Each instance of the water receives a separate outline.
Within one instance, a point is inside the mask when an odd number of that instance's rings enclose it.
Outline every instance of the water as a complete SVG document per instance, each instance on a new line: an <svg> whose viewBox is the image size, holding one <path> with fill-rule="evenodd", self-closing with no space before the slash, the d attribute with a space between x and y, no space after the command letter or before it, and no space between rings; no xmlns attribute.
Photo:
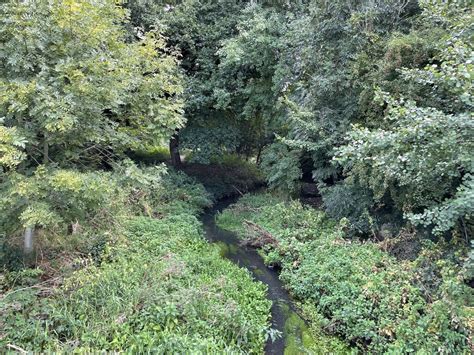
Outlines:
<svg viewBox="0 0 474 355"><path fill-rule="evenodd" d="M301 354L305 346L312 342L312 338L304 321L295 311L290 297L279 279L277 271L269 268L265 265L261 257L254 249L243 246L239 244L239 239L235 233L219 228L215 222L215 218L216 214L224 209L237 199L228 198L219 202L206 212L201 219L203 223L206 237L209 241L220 244L224 256L239 266L244 267L251 271L255 278L268 286L268 297L273 303L271 310L272 322L272 328L281 332L283 336L273 341L269 340L266 345L265 350L265 354Z"/></svg>

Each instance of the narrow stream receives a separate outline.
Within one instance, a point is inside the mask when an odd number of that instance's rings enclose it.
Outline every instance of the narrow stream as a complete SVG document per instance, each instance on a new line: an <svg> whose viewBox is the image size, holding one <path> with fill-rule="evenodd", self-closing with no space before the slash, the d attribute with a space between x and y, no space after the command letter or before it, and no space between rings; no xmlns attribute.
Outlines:
<svg viewBox="0 0 474 355"><path fill-rule="evenodd" d="M265 350L265 354L301 354L306 342L312 342L306 325L302 318L295 311L290 296L284 288L276 271L266 267L260 255L253 249L240 245L238 237L235 233L219 228L215 222L216 214L235 202L237 198L228 198L218 202L201 217L204 227L206 237L209 241L220 244L224 255L230 260L240 266L246 268L251 271L255 278L268 286L268 297L273 303L271 310L272 322L272 327L282 333L281 337L274 341L269 340L266 345Z"/></svg>

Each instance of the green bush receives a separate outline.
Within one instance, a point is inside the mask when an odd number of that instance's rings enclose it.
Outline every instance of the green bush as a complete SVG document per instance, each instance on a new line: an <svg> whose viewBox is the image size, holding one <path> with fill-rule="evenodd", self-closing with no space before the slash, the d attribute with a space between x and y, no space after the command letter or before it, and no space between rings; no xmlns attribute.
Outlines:
<svg viewBox="0 0 474 355"><path fill-rule="evenodd" d="M35 171L34 175L28 177L18 174L11 174L9 179L2 186L2 196L0 200L0 224L3 230L13 233L18 229L28 226L36 226L53 230L57 232L62 228L66 228L70 223L90 221L96 216L102 214L106 208L113 217L124 204L124 194L120 193L120 188L109 173L82 173L70 170L50 170L40 165Z"/></svg>
<svg viewBox="0 0 474 355"><path fill-rule="evenodd" d="M170 152L168 147L164 146L151 146L141 150L135 150L128 153L128 156L133 160L141 163L150 164L157 164L170 161Z"/></svg>
<svg viewBox="0 0 474 355"><path fill-rule="evenodd" d="M128 211L127 202L127 191L111 172L81 172L63 169L48 169L40 165L31 176L12 173L6 181L0 182L0 248L0 264L11 269L23 267L22 236L25 227L34 227L34 238L38 259L51 259L63 253L79 252L86 254L99 254L105 241L121 229L121 221Z"/></svg>
<svg viewBox="0 0 474 355"><path fill-rule="evenodd" d="M163 190L143 189L144 200L132 200L138 205L148 200L160 218L132 217L124 221L125 233L108 242L100 262L93 263L87 259L80 259L81 269L66 277L59 288L41 287L37 280L44 274L42 270L16 272L5 272L0 280L0 289L5 292L0 302L0 349L6 349L6 344L13 344L29 351L82 352L115 351L172 353L200 352L205 353L261 353L267 336L271 302L267 300L265 286L253 280L251 274L221 257L219 247L207 243L202 236L201 226L194 214L209 201L204 189L182 174L172 173L162 179ZM128 180L130 186L138 186L148 174L142 175L132 167L128 167L128 177L118 178L118 183ZM176 194L179 202L169 201Z"/></svg>
<svg viewBox="0 0 474 355"><path fill-rule="evenodd" d="M196 214L206 207L211 205L210 197L202 185L198 183L195 179L179 171L176 171L171 168L166 168L164 165L144 168L139 168L129 161L116 167L117 177L120 181L120 185L128 194L127 207L132 210L135 215L145 215L151 217L161 216L165 214L173 214L185 213Z"/></svg>
<svg viewBox="0 0 474 355"><path fill-rule="evenodd" d="M176 171L170 171L168 175L163 180L159 194L159 203L157 204L161 213L187 213L196 214L202 211L205 207L210 207L212 203L211 196L202 185L198 183L194 178L190 177L182 172Z"/></svg>
<svg viewBox="0 0 474 355"><path fill-rule="evenodd" d="M277 202L275 197L270 195L246 196L218 217L218 225L238 232L244 237L251 237L251 233L241 226L245 219L258 224L273 235L277 243L264 246L262 250L267 263L280 264L282 268L281 278L295 297L305 303L314 305L316 312L310 312L311 320L318 322L325 329L364 350L377 353L387 352L400 353L414 352L429 353L469 353L468 341L469 333L466 325L468 306L472 306L472 289L465 285L459 275L460 265L456 260L441 254L434 255L425 248L418 259L412 262L397 260L382 249L379 244L344 239L348 220L342 220L339 224L328 219L323 212L304 207L298 202ZM427 285L434 285L433 289L427 290Z"/></svg>
<svg viewBox="0 0 474 355"><path fill-rule="evenodd" d="M269 187L290 194L295 194L300 188L300 181L302 177L301 162L302 151L298 149L291 149L286 145L279 142L268 145L262 152L262 161L261 166L267 180Z"/></svg>
<svg viewBox="0 0 474 355"><path fill-rule="evenodd" d="M0 236L0 263L10 268L22 261L21 244L21 235L25 227L32 226L36 228L35 242L45 258L53 258L58 254L77 251L87 254L98 254L111 236L122 233L123 223L130 215L143 215L155 217L173 213L189 213L194 214L211 204L210 198L202 186L186 175L172 170L167 171L165 166L139 168L130 161L124 161L114 166L114 172L80 172L72 170L47 169L42 166L38 167L33 175L28 177L18 174L13 174L0 187L0 229L5 234Z"/></svg>

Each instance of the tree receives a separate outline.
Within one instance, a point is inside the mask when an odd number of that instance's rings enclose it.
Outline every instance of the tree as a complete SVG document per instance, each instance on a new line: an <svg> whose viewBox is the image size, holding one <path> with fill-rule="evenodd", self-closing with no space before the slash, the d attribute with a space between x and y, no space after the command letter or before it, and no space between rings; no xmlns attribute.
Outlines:
<svg viewBox="0 0 474 355"><path fill-rule="evenodd" d="M474 192L473 188L474 160L474 123L472 118L473 96L472 75L474 71L472 42L465 30L472 26L472 12L459 4L450 7L440 4L425 4L424 20L444 23L448 30L446 41L441 47L435 63L427 65L424 69L405 69L401 71L402 77L407 83L414 82L427 87L430 100L406 97L395 98L388 93L380 93L379 102L386 107L385 121L376 129L355 125L347 136L347 144L339 148L337 159L345 168L348 179L356 179L359 184L370 188L378 200L388 193L407 218L416 224L432 227L434 232L439 234L458 226L469 237L469 224L474 212ZM426 106L434 102L436 107Z"/></svg>
<svg viewBox="0 0 474 355"><path fill-rule="evenodd" d="M218 50L223 47L223 42L234 35L245 3L230 1L205 1L187 0L170 7L163 19L164 32L170 45L181 53L181 66L186 78L185 101L185 113L187 120L187 126L179 132L179 145L184 148L192 149L194 159L201 162L209 162L211 156L217 152L235 150L239 138L238 129L235 113L219 105L219 83L222 79L219 75L218 68L220 61Z"/></svg>
<svg viewBox="0 0 474 355"><path fill-rule="evenodd" d="M150 6L138 1L132 1L127 5L132 11L132 21L135 26L142 26L145 30L159 25L168 41L169 47L180 53L180 66L186 77L185 104L186 127L175 134L170 142L171 155L178 165L179 147L193 150L192 160L208 163L213 156L228 152L235 152L248 155L261 148L260 142L264 134L264 112L268 107L272 107L271 74L276 58L273 51L275 43L267 42L274 38L273 21L277 18L263 12L261 7L248 1L208 1L186 0L179 2L170 1L160 6ZM235 53L243 49L248 53L238 64Z"/></svg>
<svg viewBox="0 0 474 355"><path fill-rule="evenodd" d="M129 147L143 144L171 134L175 128L183 125L182 104L178 97L182 90L181 82L176 70L176 59L165 52L165 43L158 33L147 34L142 40L131 43L125 42L125 32L120 24L127 21L127 12L110 0L98 3L87 0L56 0L51 2L40 2L36 3L11 1L1 6L0 54L3 64L0 70L0 108L6 127L14 127L25 137L28 143L25 148L29 161L55 162L62 165L89 158L91 152L112 150L116 153Z"/></svg>
<svg viewBox="0 0 474 355"><path fill-rule="evenodd" d="M52 203L61 205L68 203L57 199L68 199L69 183L63 182L57 186L57 194L52 198L37 186L45 186L37 177L50 174L49 187L54 190L56 169L72 168L85 171L113 158L120 157L125 150L139 147L169 136L184 123L180 95L183 91L176 58L166 51L164 39L156 32L145 34L139 41L130 41L122 25L128 21L127 11L111 0L97 2L90 0L58 0L34 2L21 2L12 0L0 5L0 110L0 162L3 168L0 172L2 226L9 217L9 227L16 227L20 221L26 229L24 245L29 247L28 238L33 234L36 224L47 225ZM75 178L70 183L77 187L76 179L87 179L87 175L67 171L61 176ZM83 190L76 197L87 196Z"/></svg>

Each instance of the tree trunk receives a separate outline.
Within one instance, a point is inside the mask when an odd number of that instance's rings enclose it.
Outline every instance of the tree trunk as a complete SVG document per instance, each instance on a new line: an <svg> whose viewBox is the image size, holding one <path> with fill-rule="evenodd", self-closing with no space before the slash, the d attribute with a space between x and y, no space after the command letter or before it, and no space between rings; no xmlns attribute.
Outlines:
<svg viewBox="0 0 474 355"><path fill-rule="evenodd" d="M49 163L49 146L46 135L44 136L43 149L43 164L46 165Z"/></svg>
<svg viewBox="0 0 474 355"><path fill-rule="evenodd" d="M258 166L261 162L261 155L263 147L264 146L259 146L256 159L256 163Z"/></svg>
<svg viewBox="0 0 474 355"><path fill-rule="evenodd" d="M26 229L25 227L24 238L24 253L27 255L31 254L33 252L34 248L34 227L27 227Z"/></svg>
<svg viewBox="0 0 474 355"><path fill-rule="evenodd" d="M171 138L169 144L169 146L171 161L172 166L176 167L180 167L182 163L181 160L179 149L179 139L178 132L176 132Z"/></svg>

